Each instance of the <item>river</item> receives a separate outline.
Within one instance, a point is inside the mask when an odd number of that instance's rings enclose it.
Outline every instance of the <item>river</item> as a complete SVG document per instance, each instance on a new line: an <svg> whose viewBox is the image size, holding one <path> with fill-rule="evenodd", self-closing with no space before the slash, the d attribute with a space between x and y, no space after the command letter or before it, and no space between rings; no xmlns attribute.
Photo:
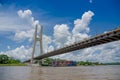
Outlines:
<svg viewBox="0 0 120 80"><path fill-rule="evenodd" d="M38 67L22 66L13 66L15 67L11 66L7 67L8 66L4 67L0 67L0 80L120 80L120 65L109 65L107 66L87 66L71 67Z"/></svg>

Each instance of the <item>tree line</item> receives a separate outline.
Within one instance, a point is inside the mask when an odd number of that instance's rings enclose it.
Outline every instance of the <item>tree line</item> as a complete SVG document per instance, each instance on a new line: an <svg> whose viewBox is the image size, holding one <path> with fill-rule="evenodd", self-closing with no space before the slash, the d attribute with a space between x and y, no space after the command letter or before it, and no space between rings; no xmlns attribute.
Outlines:
<svg viewBox="0 0 120 80"><path fill-rule="evenodd" d="M0 57L0 64L16 64L21 63L21 61L13 58L14 57L10 57L4 54L1 54Z"/></svg>

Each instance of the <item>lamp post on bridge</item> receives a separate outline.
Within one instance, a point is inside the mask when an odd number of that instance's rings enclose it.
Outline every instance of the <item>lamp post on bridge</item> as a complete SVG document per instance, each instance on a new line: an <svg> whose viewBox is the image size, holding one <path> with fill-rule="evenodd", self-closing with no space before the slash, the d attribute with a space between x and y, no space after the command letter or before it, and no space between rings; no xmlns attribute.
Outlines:
<svg viewBox="0 0 120 80"><path fill-rule="evenodd" d="M42 39L42 27L41 25L40 32L39 36L37 36L37 30L38 26L37 24L35 28L34 39L33 47L31 59L31 64L33 64L33 60L35 51L36 42L39 41L40 45L40 53L43 54L43 50Z"/></svg>

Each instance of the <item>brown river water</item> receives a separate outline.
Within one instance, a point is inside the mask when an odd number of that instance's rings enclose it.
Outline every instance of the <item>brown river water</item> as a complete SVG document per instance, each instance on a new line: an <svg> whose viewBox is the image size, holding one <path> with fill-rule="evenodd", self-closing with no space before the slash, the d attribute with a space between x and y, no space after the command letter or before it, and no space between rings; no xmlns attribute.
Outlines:
<svg viewBox="0 0 120 80"><path fill-rule="evenodd" d="M110 65L106 66L87 66L71 67L34 67L26 66L18 67L20 66L12 67L14 66L8 67L0 67L0 80L120 80L120 65Z"/></svg>

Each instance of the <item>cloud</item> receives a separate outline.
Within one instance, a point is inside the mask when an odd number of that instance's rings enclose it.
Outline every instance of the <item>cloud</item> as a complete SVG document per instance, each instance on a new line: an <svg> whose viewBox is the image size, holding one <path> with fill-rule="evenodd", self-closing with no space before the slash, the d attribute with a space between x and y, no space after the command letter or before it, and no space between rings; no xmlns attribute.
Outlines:
<svg viewBox="0 0 120 80"><path fill-rule="evenodd" d="M60 24L62 25L55 25L54 28L54 35L53 33L55 40L54 38L55 42L56 46L57 44L57 48L63 47L65 43L68 39L69 36L71 35L69 31L69 27L65 24Z"/></svg>
<svg viewBox="0 0 120 80"><path fill-rule="evenodd" d="M17 28L17 26L9 28L11 29L10 31L14 30L14 34L15 33L13 37L12 35L12 39L16 41L17 43L18 41L22 43L23 41L28 40L30 44L33 40L33 37L35 25L38 25L38 30L40 30L40 25L38 20L34 20L34 17L32 17L32 11L30 10L23 10L25 11L20 10L17 12L20 19L17 18L12 20L15 20L13 24L15 23L15 25L17 20L22 22L19 22L23 24L25 23L25 25L27 28L20 29L23 27L19 28ZM6 54L17 59L19 59L23 61L31 58L32 45L23 45L21 46L16 48L12 50L9 50L4 52L0 52L0 54ZM52 42L51 37L44 34L43 35L43 47L44 53L48 51L54 50L54 47L51 45L50 45ZM35 56L38 55L40 55L39 51L39 45L37 42L36 49L38 49L38 51L35 52ZM5 32L8 27L7 25L5 29L4 27L5 30ZM9 18L8 16L5 20L10 19ZM8 46L6 47L10 49L10 47ZM7 21L10 22L9 20ZM4 31L3 29L2 31ZM30 25L27 25L28 24ZM39 34L39 31L38 32Z"/></svg>
<svg viewBox="0 0 120 80"><path fill-rule="evenodd" d="M33 46L27 48L27 47L23 45L21 46L16 48L12 50L9 50L5 52L0 52L0 54L5 54L11 57L13 57L22 61L23 61L27 60L31 58L31 55L33 48L32 49ZM54 50L54 48L51 44L49 47L49 43L50 45L52 41L50 37L45 35L43 35L43 47L44 53ZM34 56L36 56L40 55L40 50L39 52L40 46L38 41L36 45L36 50ZM8 49L10 49L10 46L7 46Z"/></svg>
<svg viewBox="0 0 120 80"><path fill-rule="evenodd" d="M68 45L75 43L73 42L81 41L82 40L90 37L90 35L88 35L88 33L90 30L88 26L92 18L92 16L95 14L91 11L88 11L83 14L81 19L76 19L74 22L74 26L72 32L73 33L70 33L69 28L67 25L68 24L64 24L58 25L58 24L54 26L54 39L56 46L57 44L57 48L58 48Z"/></svg>
<svg viewBox="0 0 120 80"><path fill-rule="evenodd" d="M18 31L31 29L31 27L30 23L25 20L19 18L18 15L17 15L13 12L8 11L10 12L0 11L0 33L5 34L8 32L10 32L14 33Z"/></svg>
<svg viewBox="0 0 120 80"><path fill-rule="evenodd" d="M75 26L72 31L73 33L74 34L82 32L87 32L87 34L90 30L88 26L92 18L93 15L94 17L94 13L91 11L87 11L89 12L86 12L83 14L81 19L78 19L74 21L74 24Z"/></svg>
<svg viewBox="0 0 120 80"><path fill-rule="evenodd" d="M11 49L9 45L8 44L7 49Z"/></svg>
<svg viewBox="0 0 120 80"><path fill-rule="evenodd" d="M47 52L53 51L54 49L54 48L51 44L48 48Z"/></svg>
<svg viewBox="0 0 120 80"><path fill-rule="evenodd" d="M0 54L5 54L11 57L13 57L17 59L19 59L23 61L31 58L31 54L32 48L24 48L26 47L22 45L22 46L16 48L12 50L9 50L5 52L0 52Z"/></svg>
<svg viewBox="0 0 120 80"><path fill-rule="evenodd" d="M23 11L21 10L20 9L17 13L19 17L26 20L34 27L37 25L40 26L40 25L38 20L34 20L34 17L32 17L32 11L28 9Z"/></svg>
<svg viewBox="0 0 120 80"><path fill-rule="evenodd" d="M20 31L16 32L14 36L14 40L19 41L23 41L27 39L31 42L33 39L33 35L35 30L33 29L29 29L31 30L24 31Z"/></svg>
<svg viewBox="0 0 120 80"><path fill-rule="evenodd" d="M24 11L20 10L18 11L18 15L22 18L30 18L32 14L31 9L30 11L29 9Z"/></svg>
<svg viewBox="0 0 120 80"><path fill-rule="evenodd" d="M51 45L52 41L51 37L46 35L43 35L43 49L44 53L54 50L54 47Z"/></svg>
<svg viewBox="0 0 120 80"><path fill-rule="evenodd" d="M65 43L68 45L75 42L78 42L85 39L89 38L91 36L87 33L91 30L90 29L88 26L91 20L92 20L92 16L94 16L94 13L92 11L88 11L83 14L81 19L78 19L74 20L74 26L72 32L70 37L69 35L69 38L67 42Z"/></svg>
<svg viewBox="0 0 120 80"><path fill-rule="evenodd" d="M89 0L89 3L92 3L93 1L94 0Z"/></svg>
<svg viewBox="0 0 120 80"><path fill-rule="evenodd" d="M15 34L13 39L17 41L23 41L27 39L30 41L32 41L34 32L34 29L36 25L38 26L38 30L40 30L40 25L38 20L34 20L34 17L32 17L32 11L28 9L29 10L23 10L25 11L20 10L17 12L18 16L24 21L25 21L29 23L31 27L29 29L23 30L18 30Z"/></svg>
<svg viewBox="0 0 120 80"><path fill-rule="evenodd" d="M21 25L16 21L20 21L15 17L14 18L11 16L7 16L7 13L2 14L4 13L0 13L0 25L1 23L0 27L0 31L6 31L6 32L10 31L15 32L17 30L25 29L27 28L22 26L25 26L21 24Z"/></svg>
<svg viewBox="0 0 120 80"><path fill-rule="evenodd" d="M8 45L7 48L10 49L12 48Z"/></svg>
<svg viewBox="0 0 120 80"><path fill-rule="evenodd" d="M19 17L24 20L25 20L30 23L32 27L30 29L26 30L23 31L23 30L16 32L14 36L14 40L21 41L28 40L29 42L33 41L33 36L35 29L36 24L38 27L37 32L38 30L38 34L39 33L41 25L40 25L38 20L34 20L34 17L32 15L32 11L28 9L29 10L23 10L25 11L20 10L17 12ZM52 46L48 46L52 43L51 37L44 34L42 34L43 36L43 51L45 52L53 50L55 48L51 45ZM39 47L39 45L37 42L37 47Z"/></svg>

